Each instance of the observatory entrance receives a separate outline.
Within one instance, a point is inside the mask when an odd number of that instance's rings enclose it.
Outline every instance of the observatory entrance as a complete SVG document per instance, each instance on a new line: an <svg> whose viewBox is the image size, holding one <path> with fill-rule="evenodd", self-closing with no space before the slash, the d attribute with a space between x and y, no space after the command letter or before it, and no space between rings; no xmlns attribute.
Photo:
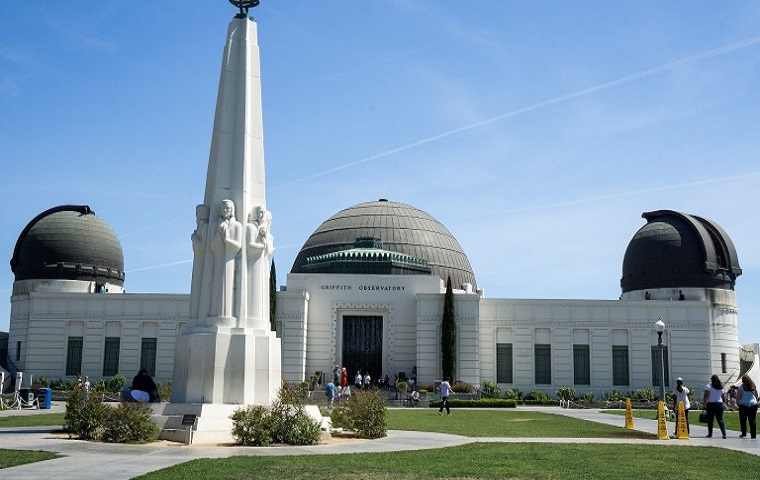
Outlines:
<svg viewBox="0 0 760 480"><path fill-rule="evenodd" d="M368 371L374 383L383 373L382 355L383 347L383 317L367 315L344 315L343 321L342 366L347 369L349 384L352 384L357 371L361 371L364 376Z"/></svg>

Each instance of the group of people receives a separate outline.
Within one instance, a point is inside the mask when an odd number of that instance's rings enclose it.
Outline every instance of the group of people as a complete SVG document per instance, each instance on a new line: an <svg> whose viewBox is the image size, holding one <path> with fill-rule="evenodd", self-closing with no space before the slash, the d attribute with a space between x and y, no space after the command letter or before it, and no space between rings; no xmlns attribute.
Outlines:
<svg viewBox="0 0 760 480"><path fill-rule="evenodd" d="M747 435L747 424L749 424L749 432L752 439L757 439L757 430L756 421L758 406L758 393L755 382L746 374L741 377L741 385L726 392L723 384L717 375L712 375L709 383L705 386L703 400L708 432L707 437L712 437L714 424L716 421L721 431L722 438L726 439L726 432L723 413L727 406L728 402L735 402L738 407L741 432L740 437L745 439ZM690 390L684 386L682 378L676 378L676 388L673 393L673 407L678 416L678 406L682 401L684 408L684 418L686 422L687 432L689 428L688 413L690 409Z"/></svg>

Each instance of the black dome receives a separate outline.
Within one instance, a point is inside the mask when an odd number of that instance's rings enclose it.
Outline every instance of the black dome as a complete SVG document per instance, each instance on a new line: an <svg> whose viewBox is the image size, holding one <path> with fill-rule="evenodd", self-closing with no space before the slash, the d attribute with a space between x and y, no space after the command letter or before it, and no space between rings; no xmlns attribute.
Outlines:
<svg viewBox="0 0 760 480"><path fill-rule="evenodd" d="M663 288L712 288L733 290L736 278L742 273L734 245L724 230L714 222L700 217L668 210L660 210L641 214L648 221L633 237L626 250L623 262L623 275L621 281L622 292Z"/></svg>
<svg viewBox="0 0 760 480"><path fill-rule="evenodd" d="M98 281L123 286L124 274L123 252L119 241L112 229L91 210L89 206L64 205L52 208L38 215L25 227L18 238L10 264L16 281L24 280L43 279Z"/></svg>
<svg viewBox="0 0 760 480"><path fill-rule="evenodd" d="M458 242L442 224L423 211L401 203L380 200L371 202L361 203L338 212L320 225L308 239L295 259L291 273L310 273L304 268L307 258L353 248L355 239L365 237L377 238L382 241L384 249L427 260L433 274L446 281L450 275L454 288L458 288L465 283L472 284L476 289L476 282L470 263Z"/></svg>

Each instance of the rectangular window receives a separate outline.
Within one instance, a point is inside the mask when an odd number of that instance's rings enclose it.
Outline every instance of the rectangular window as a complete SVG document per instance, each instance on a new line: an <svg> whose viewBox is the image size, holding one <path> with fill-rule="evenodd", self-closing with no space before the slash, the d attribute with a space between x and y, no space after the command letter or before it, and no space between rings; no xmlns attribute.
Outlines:
<svg viewBox="0 0 760 480"><path fill-rule="evenodd" d="M118 373L120 348L120 337L105 337L105 344L103 362L103 376L112 376Z"/></svg>
<svg viewBox="0 0 760 480"><path fill-rule="evenodd" d="M66 365L66 376L79 376L81 373L81 368L83 352L83 337L68 337Z"/></svg>
<svg viewBox="0 0 760 480"><path fill-rule="evenodd" d="M511 343L496 344L496 360L497 362L496 367L497 371L496 374L497 380L496 378L497 383L513 383L513 347Z"/></svg>
<svg viewBox="0 0 760 480"><path fill-rule="evenodd" d="M651 346L652 372L652 386L659 386L659 379L661 364L658 346ZM669 372L668 351L668 347L664 345L662 355L664 362L664 386L669 388L669 380L670 376Z"/></svg>
<svg viewBox="0 0 760 480"><path fill-rule="evenodd" d="M150 376L155 376L155 370L157 350L157 338L143 338L142 341L140 362L140 366L146 368Z"/></svg>
<svg viewBox="0 0 760 480"><path fill-rule="evenodd" d="M727 358L725 353L721 353L721 365L722 373L727 373Z"/></svg>
<svg viewBox="0 0 760 480"><path fill-rule="evenodd" d="M21 355L21 347L22 343L21 341L17 341L16 346L16 352L15 359L16 361L20 361Z"/></svg>
<svg viewBox="0 0 760 480"><path fill-rule="evenodd" d="M574 385L590 385L590 350L589 345L573 345Z"/></svg>
<svg viewBox="0 0 760 480"><path fill-rule="evenodd" d="M551 384L551 348L550 344L537 344L534 346L535 376L535 384Z"/></svg>
<svg viewBox="0 0 760 480"><path fill-rule="evenodd" d="M618 386L629 386L629 365L628 346L618 346L612 345L612 351L613 385Z"/></svg>

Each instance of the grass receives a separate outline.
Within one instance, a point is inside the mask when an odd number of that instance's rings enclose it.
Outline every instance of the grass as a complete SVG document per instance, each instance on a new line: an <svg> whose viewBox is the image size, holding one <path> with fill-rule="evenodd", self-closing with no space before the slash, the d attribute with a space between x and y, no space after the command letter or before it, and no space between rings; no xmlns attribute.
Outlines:
<svg viewBox="0 0 760 480"><path fill-rule="evenodd" d="M618 427L547 413L514 409L490 410L473 410L463 409L452 411L452 415L440 417L435 409L394 409L389 411L388 429L393 430L404 430L437 432L472 437L567 438L656 438L655 435L623 428L624 422Z"/></svg>
<svg viewBox="0 0 760 480"><path fill-rule="evenodd" d="M6 416L0 417L0 428L22 427L41 426L63 426L65 413L48 413L46 414L23 415L13 416Z"/></svg>
<svg viewBox="0 0 760 480"><path fill-rule="evenodd" d="M0 449L0 469L8 468L29 463L32 463L61 457L62 456L51 452L39 451L23 451Z"/></svg>
<svg viewBox="0 0 760 480"><path fill-rule="evenodd" d="M738 414L736 411L730 412L724 412L723 417L726 429L732 431L740 431L740 424ZM657 419L657 414L656 410L634 410L632 412L634 418ZM707 425L705 424L699 424L698 421L700 410L691 410L689 413L689 421L690 425ZM625 410L605 410L602 412L607 413L625 416ZM714 429L720 430L716 422L714 422ZM673 423L675 426L675 420L669 420L668 423Z"/></svg>
<svg viewBox="0 0 760 480"><path fill-rule="evenodd" d="M662 479L714 480L716 464L737 471L750 472L760 470L760 458L748 454L711 447L686 447L666 445L629 445L529 443L478 443L443 449L386 453L355 453L339 455L240 457L195 460L138 477L143 480L195 479L238 480L269 478L286 478L290 480L350 480L362 479L383 480L477 478L592 480L600 479L637 480L656 477Z"/></svg>

